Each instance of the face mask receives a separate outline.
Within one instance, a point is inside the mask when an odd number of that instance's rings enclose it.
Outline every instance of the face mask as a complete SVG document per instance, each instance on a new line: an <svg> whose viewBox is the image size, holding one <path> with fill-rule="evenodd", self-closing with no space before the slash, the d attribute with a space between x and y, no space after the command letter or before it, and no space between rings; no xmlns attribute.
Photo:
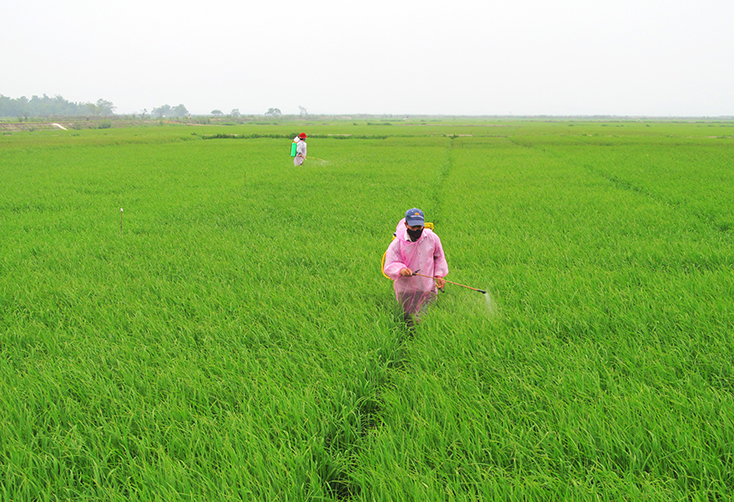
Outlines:
<svg viewBox="0 0 734 502"><path fill-rule="evenodd" d="M423 228L421 228L417 230L412 230L408 228L407 230L406 228L409 238L410 236L411 241L414 242L418 240L420 238L422 234Z"/></svg>

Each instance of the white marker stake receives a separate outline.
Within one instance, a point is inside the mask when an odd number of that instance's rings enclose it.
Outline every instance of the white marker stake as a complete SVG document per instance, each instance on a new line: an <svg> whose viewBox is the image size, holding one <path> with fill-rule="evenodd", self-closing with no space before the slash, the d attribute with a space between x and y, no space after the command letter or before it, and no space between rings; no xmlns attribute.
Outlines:
<svg viewBox="0 0 734 502"><path fill-rule="evenodd" d="M123 225L123 218L122 220L123 212L123 208L120 209L121 213L121 217L120 230L122 233Z"/></svg>

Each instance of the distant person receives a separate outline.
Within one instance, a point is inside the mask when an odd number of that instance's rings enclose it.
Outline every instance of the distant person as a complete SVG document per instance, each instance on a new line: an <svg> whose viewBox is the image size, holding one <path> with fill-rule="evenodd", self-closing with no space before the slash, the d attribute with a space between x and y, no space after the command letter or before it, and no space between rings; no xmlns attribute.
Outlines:
<svg viewBox="0 0 734 502"><path fill-rule="evenodd" d="M393 280L397 300L403 308L405 321L411 328L415 322L420 322L419 316L436 297L438 288L443 289L445 282L444 278L449 271L440 239L432 230L425 228L424 212L416 207L405 212L405 218L398 223L394 239L386 251L384 273ZM418 272L422 276L414 276Z"/></svg>
<svg viewBox="0 0 734 502"><path fill-rule="evenodd" d="M294 166L298 166L302 165L307 155L307 144L305 140L308 136L304 133L301 133L293 140L296 145L296 150L294 158Z"/></svg>

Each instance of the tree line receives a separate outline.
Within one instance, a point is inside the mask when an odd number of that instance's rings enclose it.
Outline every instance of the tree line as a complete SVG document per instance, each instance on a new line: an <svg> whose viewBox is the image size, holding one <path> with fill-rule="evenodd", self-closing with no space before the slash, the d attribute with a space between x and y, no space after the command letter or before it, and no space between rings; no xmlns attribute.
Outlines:
<svg viewBox="0 0 734 502"><path fill-rule="evenodd" d="M58 95L52 98L45 94L41 97L35 95L29 99L25 96L15 99L0 94L0 117L16 117L23 119L42 117L68 117L83 116L108 117L114 115L116 107L112 102L101 98L95 102L71 102ZM150 110L150 117L155 119L170 118L181 118L190 116L190 113L184 105L172 106L166 104ZM279 117L283 114L279 108L269 108L265 115L273 117ZM233 109L230 114L231 117L237 118L241 116L239 109ZM220 110L214 110L210 113L217 118L225 114ZM306 108L299 106L301 117L308 115ZM148 110L144 109L140 114L144 120L148 114Z"/></svg>
<svg viewBox="0 0 734 502"><path fill-rule="evenodd" d="M17 117L21 118L36 117L67 116L82 116L86 115L101 116L112 116L116 107L111 102L100 98L96 103L71 102L58 95L52 98L45 94L41 97L33 95L31 100L24 96L16 99L0 95L0 117Z"/></svg>
<svg viewBox="0 0 734 502"><path fill-rule="evenodd" d="M102 116L106 117L114 115L116 107L111 101L100 99L94 103L71 102L58 95L52 98L45 94L41 97L35 95L29 99L25 96L15 99L0 94L0 117L17 117L23 119L42 117ZM190 114L183 104L173 107L167 104L160 107L152 109L151 114L152 118L163 118L184 117ZM142 113L143 119L147 113L146 109Z"/></svg>
<svg viewBox="0 0 734 502"><path fill-rule="evenodd" d="M174 118L172 117L180 118L188 116L189 112L183 104L173 107L167 104L160 107L152 109L151 114L153 118ZM146 112L144 109L143 114L143 118Z"/></svg>

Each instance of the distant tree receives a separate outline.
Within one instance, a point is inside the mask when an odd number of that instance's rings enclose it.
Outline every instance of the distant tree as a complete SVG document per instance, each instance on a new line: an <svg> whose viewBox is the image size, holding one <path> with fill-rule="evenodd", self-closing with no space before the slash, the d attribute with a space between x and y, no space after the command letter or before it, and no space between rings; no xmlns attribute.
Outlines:
<svg viewBox="0 0 734 502"><path fill-rule="evenodd" d="M282 115L281 110L277 108L269 108L265 115L273 116L274 117L278 117Z"/></svg>
<svg viewBox="0 0 734 502"><path fill-rule="evenodd" d="M211 115L216 116L214 117L219 117L224 115L222 111L217 109L211 111Z"/></svg>
<svg viewBox="0 0 734 502"><path fill-rule="evenodd" d="M308 112L306 108L302 106L299 105L300 112L300 116L302 117L306 117L308 114Z"/></svg>
<svg viewBox="0 0 734 502"><path fill-rule="evenodd" d="M233 118L239 118L241 115L239 109L233 109L230 114Z"/></svg>
<svg viewBox="0 0 734 502"><path fill-rule="evenodd" d="M13 108L13 100L0 94L0 116L5 117L14 115L12 112Z"/></svg>
<svg viewBox="0 0 734 502"><path fill-rule="evenodd" d="M145 120L147 112L147 108L144 108L141 114L141 119L144 120Z"/></svg>
<svg viewBox="0 0 734 502"><path fill-rule="evenodd" d="M153 108L151 112L152 117L158 119L170 117L172 116L172 109L170 105L166 104L157 108Z"/></svg>
<svg viewBox="0 0 734 502"><path fill-rule="evenodd" d="M174 108L173 108L172 112L174 116L179 117L179 118L187 116L189 112L183 104L179 104L179 105Z"/></svg>
<svg viewBox="0 0 734 502"><path fill-rule="evenodd" d="M96 107L97 109L98 115L103 116L110 116L114 114L115 107L112 102L105 100L100 98L96 103Z"/></svg>

